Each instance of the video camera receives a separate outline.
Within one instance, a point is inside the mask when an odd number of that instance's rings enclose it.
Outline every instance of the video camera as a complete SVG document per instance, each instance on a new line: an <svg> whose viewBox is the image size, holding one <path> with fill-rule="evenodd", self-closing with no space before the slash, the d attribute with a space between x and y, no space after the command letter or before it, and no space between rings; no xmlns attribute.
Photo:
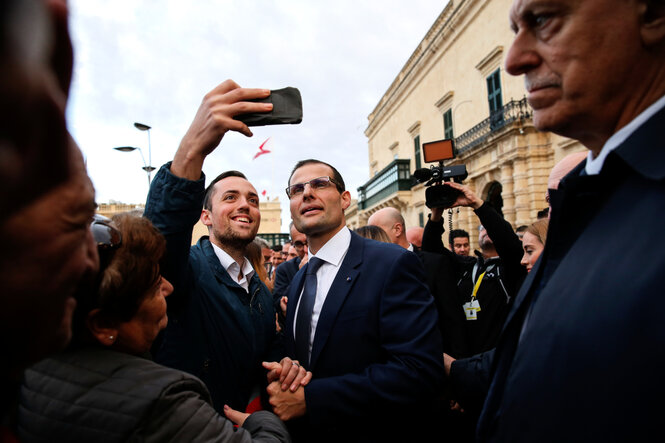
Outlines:
<svg viewBox="0 0 665 443"><path fill-rule="evenodd" d="M426 191L426 206L431 209L434 208L449 208L457 199L461 192L448 186L444 186L441 182L448 182L452 180L460 184L468 175L465 165L456 165L444 167L443 160L453 159L455 156L453 139L445 139L426 143L422 145L424 157L424 162L429 163L438 162L438 165L433 165L428 168L421 168L414 171L413 176L418 183L424 183L428 187Z"/></svg>

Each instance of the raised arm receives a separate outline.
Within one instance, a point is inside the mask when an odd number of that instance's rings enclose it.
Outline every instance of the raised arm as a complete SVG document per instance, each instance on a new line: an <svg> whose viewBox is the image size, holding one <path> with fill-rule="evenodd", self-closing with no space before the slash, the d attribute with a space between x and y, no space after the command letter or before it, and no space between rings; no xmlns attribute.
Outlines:
<svg viewBox="0 0 665 443"><path fill-rule="evenodd" d="M197 180L201 177L202 166L206 156L215 150L220 143L223 137L229 130L239 132L248 137L253 135L248 126L232 117L242 114L258 112L267 112L272 110L272 104L249 102L245 100L268 97L271 90L242 88L232 80L226 80L211 91L205 96L190 127L181 142L171 166L171 171L175 176L191 180Z"/></svg>
<svg viewBox="0 0 665 443"><path fill-rule="evenodd" d="M189 251L193 226L201 216L205 186L205 177L202 171L203 162L208 155L216 149L223 137L230 129L251 137L251 132L245 124L232 118L237 115L252 112L264 112L272 110L272 104L248 102L244 100L269 96L270 91L265 89L250 89L242 88L232 80L226 80L211 91L205 96L188 131L183 138L172 162L162 166L152 182L144 215L149 218L165 237L167 241L167 250L162 271L163 275L173 283L175 290L169 301L169 310L177 305L181 294L180 290L187 276Z"/></svg>

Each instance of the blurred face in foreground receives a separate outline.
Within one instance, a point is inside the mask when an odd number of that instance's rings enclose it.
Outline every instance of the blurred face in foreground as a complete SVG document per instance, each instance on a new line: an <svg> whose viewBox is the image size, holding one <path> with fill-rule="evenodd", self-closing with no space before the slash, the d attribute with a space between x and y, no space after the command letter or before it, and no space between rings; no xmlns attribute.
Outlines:
<svg viewBox="0 0 665 443"><path fill-rule="evenodd" d="M9 360L15 365L33 362L49 353L63 348L71 339L71 318L76 303L73 297L77 289L91 282L97 271L99 264L97 249L91 233L90 226L95 209L94 190L85 170L81 153L72 145L70 167L71 175L69 179L12 216L0 228L0 235L4 250L0 257L0 279L2 286L0 293L0 343L4 349L9 351Z"/></svg>
<svg viewBox="0 0 665 443"><path fill-rule="evenodd" d="M596 154L610 135L633 119L651 101L644 93L650 82L656 82L647 46L658 42L649 40L662 39L657 28L647 29L650 19L645 11L647 2L632 0L515 0L510 11L510 23L516 36L506 56L506 70L513 75L523 75L530 105L534 111L533 119L535 127L579 140Z"/></svg>

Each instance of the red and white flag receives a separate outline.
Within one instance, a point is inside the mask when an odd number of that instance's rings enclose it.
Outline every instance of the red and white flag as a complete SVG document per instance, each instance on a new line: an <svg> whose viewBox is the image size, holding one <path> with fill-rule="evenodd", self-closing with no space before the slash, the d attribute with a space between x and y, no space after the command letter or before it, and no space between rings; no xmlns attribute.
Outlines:
<svg viewBox="0 0 665 443"><path fill-rule="evenodd" d="M259 147L259 152L254 155L253 160L262 155L265 154L271 153L271 151L264 148L270 138L267 138Z"/></svg>

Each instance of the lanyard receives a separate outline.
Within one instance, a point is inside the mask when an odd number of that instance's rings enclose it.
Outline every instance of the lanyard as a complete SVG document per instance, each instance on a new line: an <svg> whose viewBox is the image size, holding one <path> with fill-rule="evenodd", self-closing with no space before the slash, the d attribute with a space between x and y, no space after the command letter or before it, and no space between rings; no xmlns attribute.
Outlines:
<svg viewBox="0 0 665 443"><path fill-rule="evenodd" d="M484 271L479 277L475 284L472 294L471 301L475 300L476 298L477 293L482 282L484 276L487 271Z"/></svg>

